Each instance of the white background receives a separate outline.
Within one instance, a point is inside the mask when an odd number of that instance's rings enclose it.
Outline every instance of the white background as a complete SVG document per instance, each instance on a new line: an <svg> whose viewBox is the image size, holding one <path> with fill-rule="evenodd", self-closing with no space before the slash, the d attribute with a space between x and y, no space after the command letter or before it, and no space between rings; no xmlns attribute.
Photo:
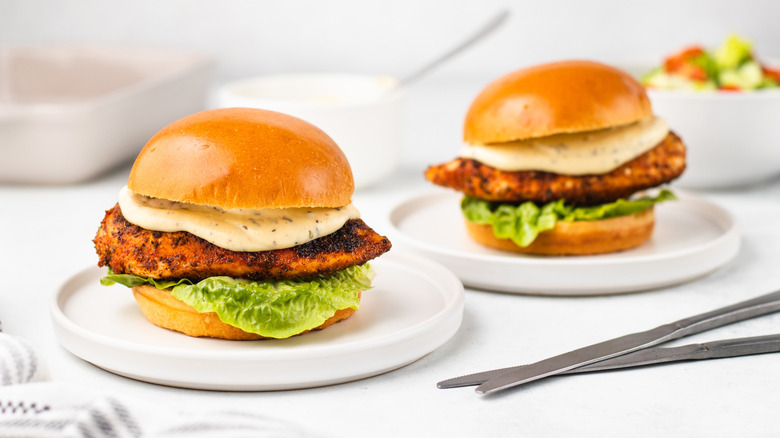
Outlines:
<svg viewBox="0 0 780 438"><path fill-rule="evenodd" d="M636 57L657 57L688 43L716 44L732 30L751 38L760 53L777 55L780 50L780 27L776 26L780 11L780 3L771 0L711 1L674 0L640 1L610 0L499 1L495 0L399 0L395 1L331 0L327 1L307 0L268 1L256 0L149 0L121 1L71 0L0 0L0 38L2 42L89 42L155 45L204 51L219 57L221 80L257 74L308 71L344 71L403 75L460 39L503 8L511 9L511 19L498 33L439 72L440 76L466 73L483 75L487 78L531 63L566 58L588 58L617 63Z"/></svg>
<svg viewBox="0 0 780 438"><path fill-rule="evenodd" d="M587 58L623 66L640 61L656 62L673 50L695 42L714 47L731 31L752 39L759 56L780 58L780 2L769 0L659 1L590 0L519 1L477 0L398 0L394 1L332 0L298 0L276 1L246 0L144 0L122 1L76 0L0 0L0 43L89 43L154 46L203 52L215 56L218 67L215 83L261 74L300 72L354 72L403 76L454 45L505 7L512 15L497 32L409 89L409 132L403 158L406 163L428 164L447 159L459 148L462 119L471 100L489 81L507 72L533 63L572 58ZM455 104L442 108L425 96L425 88L450 86ZM435 122L452 129L432 132L421 126Z"/></svg>

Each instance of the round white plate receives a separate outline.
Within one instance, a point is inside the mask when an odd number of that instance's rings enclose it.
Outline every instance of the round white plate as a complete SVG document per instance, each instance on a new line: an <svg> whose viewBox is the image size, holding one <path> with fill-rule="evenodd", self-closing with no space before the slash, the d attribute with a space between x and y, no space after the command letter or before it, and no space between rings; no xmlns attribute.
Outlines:
<svg viewBox="0 0 780 438"><path fill-rule="evenodd" d="M391 252L372 262L376 272L373 289L363 293L359 313L324 330L282 340L241 341L195 338L154 326L143 317L129 290L122 286L101 287L98 279L106 273L97 267L87 269L70 278L54 296L51 307L54 328L60 343L74 355L114 373L146 382L189 388L244 391L293 389L328 385L361 379L399 368L422 357L442 345L459 329L463 312L463 286L453 274L439 264L414 255Z"/></svg>
<svg viewBox="0 0 780 438"><path fill-rule="evenodd" d="M549 295L589 295L623 293L662 287L687 281L711 272L731 260L739 252L740 232L732 216L722 208L695 196L678 193L679 201L661 204L656 209L656 228L650 240L638 248L617 253L591 256L561 257L528 256L499 251L481 246L468 237L460 208L461 194L447 191L421 195L402 202L391 210L390 221L394 228L393 241L401 247L417 252L448 267L469 287L507 292Z"/></svg>

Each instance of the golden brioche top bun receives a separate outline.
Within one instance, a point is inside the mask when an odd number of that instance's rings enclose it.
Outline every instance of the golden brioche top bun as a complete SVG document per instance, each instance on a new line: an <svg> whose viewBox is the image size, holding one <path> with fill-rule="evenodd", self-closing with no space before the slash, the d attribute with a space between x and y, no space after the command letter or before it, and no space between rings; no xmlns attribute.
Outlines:
<svg viewBox="0 0 780 438"><path fill-rule="evenodd" d="M471 144L487 144L599 129L628 124L652 115L651 104L642 85L630 75L614 67L591 61L563 61L539 65L515 71L499 78L488 85L474 100L467 113L464 124L464 142Z"/></svg>
<svg viewBox="0 0 780 438"><path fill-rule="evenodd" d="M246 108L225 108L204 111L187 116L168 125L150 139L136 159L129 177L128 188L137 194L180 202L229 208L240 208L341 207L349 204L354 190L352 171L344 154L332 139L320 129L305 121L285 114L266 110Z"/></svg>

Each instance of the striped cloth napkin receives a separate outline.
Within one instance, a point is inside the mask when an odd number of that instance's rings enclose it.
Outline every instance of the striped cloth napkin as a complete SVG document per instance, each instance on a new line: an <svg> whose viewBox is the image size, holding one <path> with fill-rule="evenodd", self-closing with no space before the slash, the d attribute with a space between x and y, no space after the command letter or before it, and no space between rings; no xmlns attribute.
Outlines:
<svg viewBox="0 0 780 438"><path fill-rule="evenodd" d="M317 436L293 424L252 412L210 410L199 412L184 412L146 400L138 400L106 394L79 386L51 381L44 363L31 345L26 340L0 332L0 438L94 437L137 438L209 437L232 438L245 437L304 438Z"/></svg>
<svg viewBox="0 0 780 438"><path fill-rule="evenodd" d="M39 357L35 350L29 342L23 339L2 333L2 327L0 324L0 385L4 386L48 380L49 375L44 363ZM2 391L0 388L0 395Z"/></svg>

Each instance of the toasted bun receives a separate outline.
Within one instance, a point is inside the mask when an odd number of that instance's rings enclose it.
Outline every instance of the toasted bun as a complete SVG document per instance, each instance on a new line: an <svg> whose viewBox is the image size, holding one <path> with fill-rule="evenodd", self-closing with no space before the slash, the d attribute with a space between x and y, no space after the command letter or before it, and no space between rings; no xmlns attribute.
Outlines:
<svg viewBox="0 0 780 438"><path fill-rule="evenodd" d="M215 313L200 313L190 306L172 296L168 290L160 290L152 286L143 285L133 287L132 290L135 298L144 316L155 325L196 337L209 337L233 340L252 340L265 339L264 337L254 333L249 333L222 322ZM350 307L338 311L321 325L311 330L319 330L350 317L356 311Z"/></svg>
<svg viewBox="0 0 780 438"><path fill-rule="evenodd" d="M583 255L609 253L637 247L649 239L652 234L655 220L653 207L642 212L631 215L608 219L592 221L558 222L555 227L551 230L540 233L534 241L527 247L520 247L509 239L502 239L495 236L490 225L475 224L465 219L467 231L474 240L481 244L492 248L526 254L551 255Z"/></svg>
<svg viewBox="0 0 780 438"><path fill-rule="evenodd" d="M152 197L182 202L228 208L340 207L349 204L354 190L354 183L350 166L343 152L329 136L312 124L291 116L271 111L246 108L226 108L200 112L183 118L167 126L149 140L138 156L129 176L128 186L133 192Z"/></svg>
<svg viewBox="0 0 780 438"><path fill-rule="evenodd" d="M467 113L464 125L464 142L471 144L486 144L599 129L627 124L652 115L651 104L641 84L628 74L618 69L592 61L564 61L535 66L510 73L489 84L474 100Z"/></svg>

